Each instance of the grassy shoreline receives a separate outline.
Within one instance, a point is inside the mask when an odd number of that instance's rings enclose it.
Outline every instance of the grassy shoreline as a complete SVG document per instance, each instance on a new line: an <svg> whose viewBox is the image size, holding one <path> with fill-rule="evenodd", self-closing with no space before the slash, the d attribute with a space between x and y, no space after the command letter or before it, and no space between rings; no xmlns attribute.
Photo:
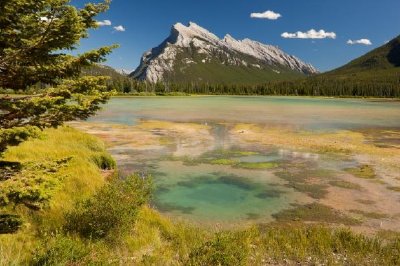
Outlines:
<svg viewBox="0 0 400 266"><path fill-rule="evenodd" d="M124 264L145 265L238 265L291 264L321 264L334 265L346 263L351 264L364 264L395 265L400 263L400 237L389 239L378 237L367 237L353 232L341 226L332 226L318 222L304 223L289 219L283 222L250 226L246 228L226 229L216 227L207 229L165 217L145 204L139 208L134 220L121 225L104 238L98 239L86 238L72 231L66 231L64 224L70 222L65 214L75 210L76 202L91 199L89 214L104 205L101 201L109 198L99 198L99 191L111 184L109 171L103 170L104 162L99 160L99 155L106 156L104 144L96 138L69 127L64 127L57 130L46 130L40 139L31 140L18 147L11 148L6 154L4 159L25 163L35 161L49 161L69 156L73 158L68 166L60 170L65 177L62 181L62 185L55 190L48 206L39 212L28 211L21 206L14 210L24 218L25 224L17 234L0 235L0 265L19 265L23 264L50 265ZM116 206L110 204L110 212Z"/></svg>
<svg viewBox="0 0 400 266"><path fill-rule="evenodd" d="M151 93L145 94L139 95L141 94L126 94L120 93L112 96L111 98L167 98L172 97L170 98L179 97L224 97L222 96L231 97L277 97L300 98L305 98L328 99L361 99L382 101L395 102L399 102L400 98L392 97L387 97L365 96L324 96L302 95L276 95L246 94L192 94L180 93L176 94L172 93L168 94L161 94ZM19 97L28 96L25 94L1 94L0 92L0 97L8 96Z"/></svg>

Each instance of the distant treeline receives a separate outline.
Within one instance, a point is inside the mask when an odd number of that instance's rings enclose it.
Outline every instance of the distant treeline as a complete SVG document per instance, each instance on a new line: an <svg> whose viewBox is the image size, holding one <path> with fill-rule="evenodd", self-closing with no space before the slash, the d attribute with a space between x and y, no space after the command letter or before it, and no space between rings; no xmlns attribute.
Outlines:
<svg viewBox="0 0 400 266"><path fill-rule="evenodd" d="M188 83L171 83L167 82L151 83L143 81L139 81L118 73L110 68L102 68L95 71L87 71L89 75L107 75L111 77L108 83L109 88L116 90L119 94L140 95L182 95L187 94L222 95L288 95L309 96L364 97L389 97L396 98L400 97L400 69L362 72L355 74L334 75L329 73L312 77L289 81L273 81L260 84L230 84L198 83L194 82ZM32 86L34 87L24 93L34 93L42 89L43 85ZM0 93L19 93L9 90L0 90Z"/></svg>
<svg viewBox="0 0 400 266"><path fill-rule="evenodd" d="M400 69L392 70L360 72L356 74L332 75L329 73L318 76L289 81L278 81L268 82L261 84L228 84L198 83L194 82L188 83L174 83L162 82L154 84L146 82L134 80L129 78L122 80L114 80L110 85L116 90L121 93L132 94L152 94L167 95L182 94L241 95L288 95L311 96L337 96L366 97L391 97L395 98L400 97Z"/></svg>
<svg viewBox="0 0 400 266"><path fill-rule="evenodd" d="M112 84L117 91L121 93L136 94L175 94L179 93L188 94L206 94L219 95L223 94L232 95L288 95L311 96L343 96L366 97L400 97L400 75L387 77L381 76L375 79L363 79L355 77L346 78L323 76L292 81L271 82L260 84L220 84L198 83L160 83L154 84L133 80Z"/></svg>

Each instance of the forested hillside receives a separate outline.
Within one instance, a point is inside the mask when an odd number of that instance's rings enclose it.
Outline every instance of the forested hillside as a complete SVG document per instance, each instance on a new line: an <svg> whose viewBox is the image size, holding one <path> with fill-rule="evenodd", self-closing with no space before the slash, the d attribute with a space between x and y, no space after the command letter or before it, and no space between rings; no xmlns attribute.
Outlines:
<svg viewBox="0 0 400 266"><path fill-rule="evenodd" d="M125 86L123 90L117 89L121 92L138 93L143 92L161 94L172 94L177 92L191 94L227 94L250 95L299 95L322 96L348 96L371 97L400 97L400 35L388 43L345 65L335 70L306 78L299 78L294 80L262 82L252 84L237 82L238 83L198 82L190 81L178 83L160 82L155 84L146 82L124 82L132 86ZM120 85L114 86L120 89ZM118 80L116 84L120 84Z"/></svg>

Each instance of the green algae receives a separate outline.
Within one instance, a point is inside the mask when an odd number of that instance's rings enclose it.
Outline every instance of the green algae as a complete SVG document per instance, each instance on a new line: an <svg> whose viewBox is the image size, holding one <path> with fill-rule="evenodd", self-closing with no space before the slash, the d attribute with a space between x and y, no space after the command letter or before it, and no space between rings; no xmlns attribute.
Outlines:
<svg viewBox="0 0 400 266"><path fill-rule="evenodd" d="M279 163L273 162L243 162L236 164L235 167L246 169L251 169L260 170L277 168L279 165Z"/></svg>

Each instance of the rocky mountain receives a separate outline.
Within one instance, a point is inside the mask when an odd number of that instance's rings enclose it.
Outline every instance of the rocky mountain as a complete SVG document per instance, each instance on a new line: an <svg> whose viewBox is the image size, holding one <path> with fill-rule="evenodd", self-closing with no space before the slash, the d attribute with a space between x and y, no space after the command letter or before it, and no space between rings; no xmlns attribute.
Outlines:
<svg viewBox="0 0 400 266"><path fill-rule="evenodd" d="M303 62L294 56L287 54L275 46L263 44L249 39L237 40L227 34L222 40L214 34L192 22L188 26L178 23L174 25L168 38L158 46L145 53L142 58L139 67L129 75L140 80L145 80L155 83L161 81L188 82L196 81L211 82L262 82L272 80L280 80L293 78L301 76L314 74L318 72L312 65Z"/></svg>

